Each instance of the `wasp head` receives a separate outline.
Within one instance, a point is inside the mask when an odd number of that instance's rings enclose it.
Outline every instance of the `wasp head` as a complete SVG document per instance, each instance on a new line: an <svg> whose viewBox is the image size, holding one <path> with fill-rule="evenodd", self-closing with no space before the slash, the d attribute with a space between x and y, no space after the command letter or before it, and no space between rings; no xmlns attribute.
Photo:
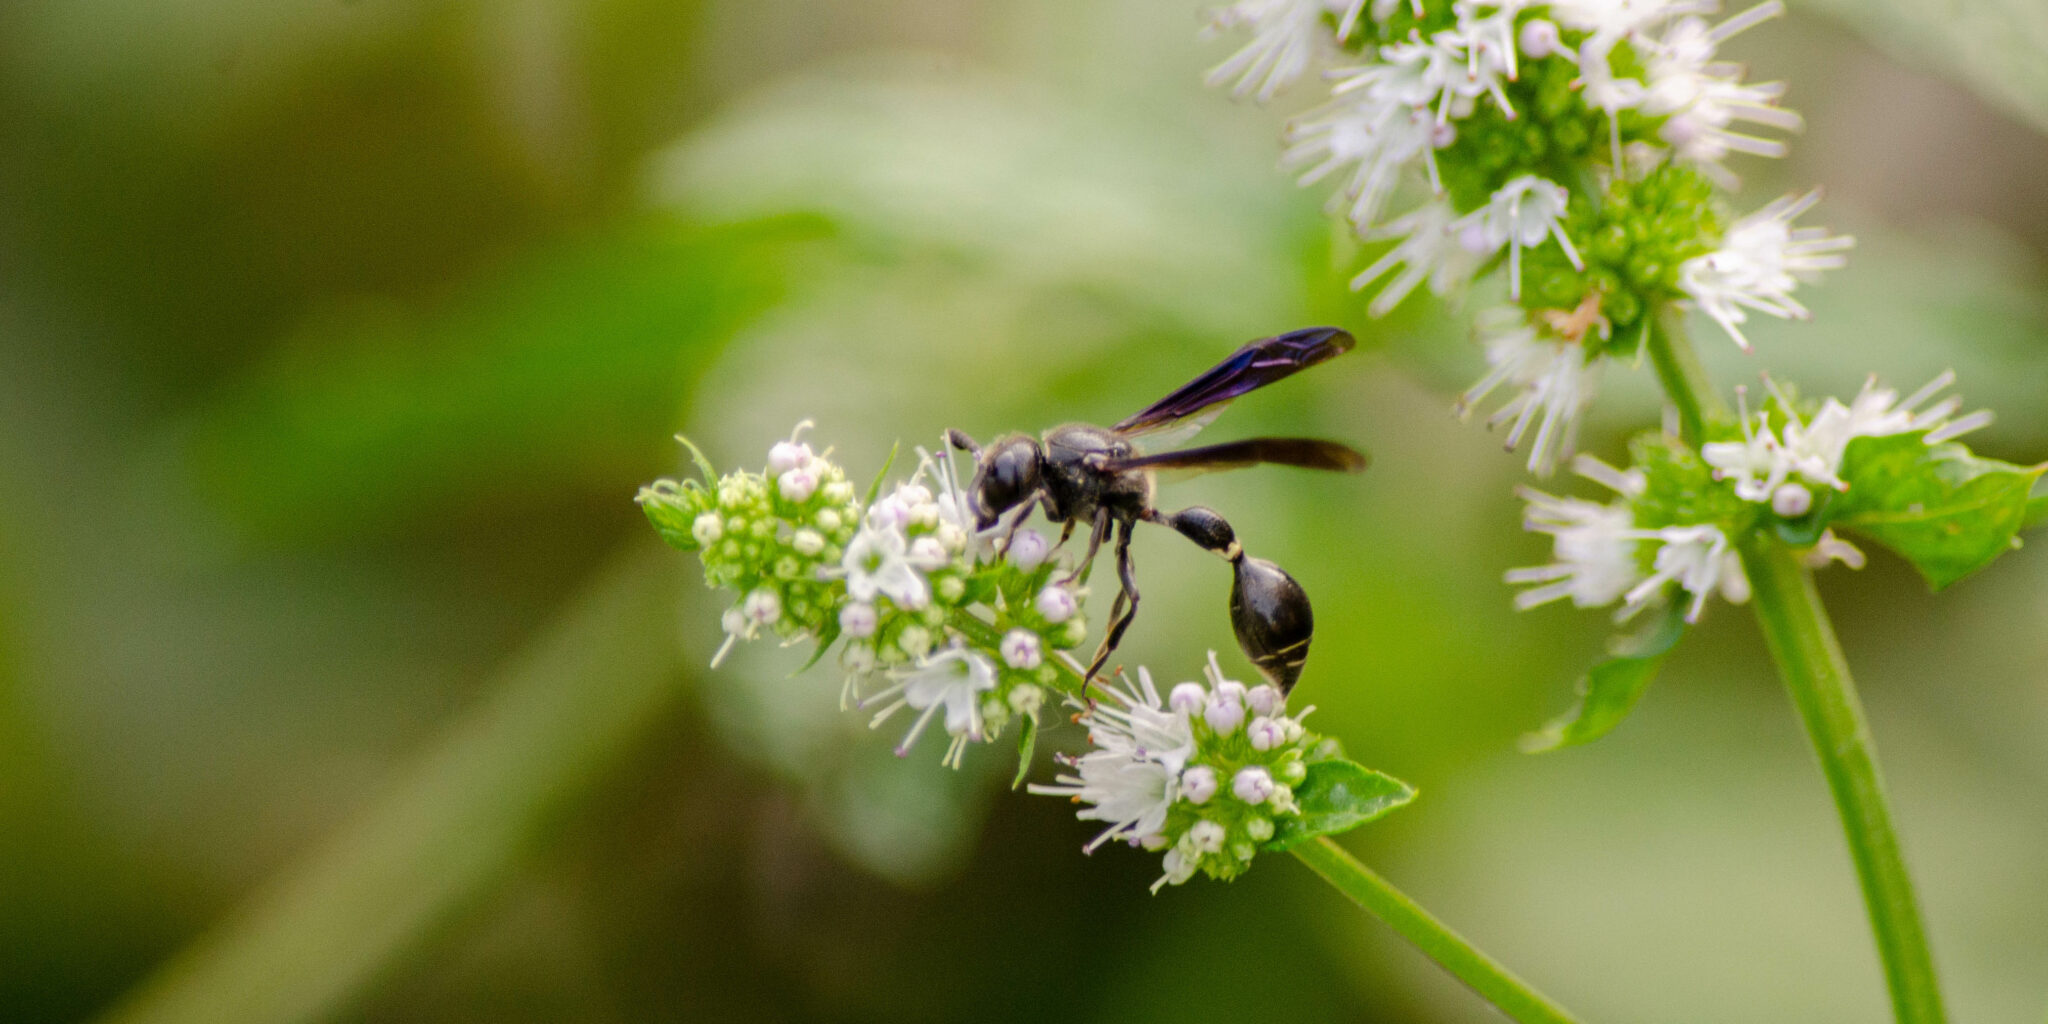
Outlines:
<svg viewBox="0 0 2048 1024"><path fill-rule="evenodd" d="M1036 439L1026 435L1016 434L994 441L982 451L970 489L970 497L979 530L986 530L994 526L1002 515L1033 497L1039 490L1041 449Z"/></svg>

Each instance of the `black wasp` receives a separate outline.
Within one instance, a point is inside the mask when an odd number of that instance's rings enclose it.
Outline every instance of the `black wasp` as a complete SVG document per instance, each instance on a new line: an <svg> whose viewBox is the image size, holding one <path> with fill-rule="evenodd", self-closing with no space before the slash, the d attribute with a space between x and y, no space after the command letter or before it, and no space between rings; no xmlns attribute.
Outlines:
<svg viewBox="0 0 2048 1024"><path fill-rule="evenodd" d="M948 442L976 457L977 467L968 494L980 530L992 529L1006 512L1021 508L1011 528L1012 535L1036 504L1050 521L1063 524L1062 544L1083 524L1091 529L1087 552L1073 576L1083 576L1113 529L1121 589L1112 606L1107 634L1084 675L1084 685L1099 672L1133 620L1140 597L1130 553L1131 534L1138 520L1166 525L1232 563L1236 575L1229 604L1235 633L1246 655L1266 677L1286 692L1299 677L1312 639L1313 617L1308 597L1296 581L1273 562L1246 556L1228 522L1216 511L1198 506L1165 514L1153 507L1154 470L1215 470L1268 463L1344 472L1361 472L1368 462L1362 453L1333 441L1301 438L1257 438L1153 454L1142 453L1134 442L1142 438L1169 444L1185 440L1213 418L1229 401L1348 351L1356 342L1342 329L1319 326L1249 343L1209 370L1142 411L1109 428L1076 423L1054 427L1039 438L1015 432L982 447L960 430L948 430Z"/></svg>

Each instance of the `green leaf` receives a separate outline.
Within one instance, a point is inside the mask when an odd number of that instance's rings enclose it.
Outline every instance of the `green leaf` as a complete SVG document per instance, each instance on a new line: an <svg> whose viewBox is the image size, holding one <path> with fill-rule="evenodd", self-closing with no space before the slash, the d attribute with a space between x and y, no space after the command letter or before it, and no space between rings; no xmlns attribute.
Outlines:
<svg viewBox="0 0 2048 1024"><path fill-rule="evenodd" d="M1028 776L1032 761L1038 729L1038 719L1034 713L1021 716L1020 731L1018 743L1019 755L1019 764L1011 786L1014 791L1023 784Z"/></svg>
<svg viewBox="0 0 2048 1024"><path fill-rule="evenodd" d="M1281 851L1315 837L1339 834L1380 817L1412 801L1417 792L1405 782L1339 758L1309 764L1307 778L1293 789L1301 815L1278 820L1274 837L1263 845L1266 850Z"/></svg>
<svg viewBox="0 0 2048 1024"><path fill-rule="evenodd" d="M1856 439L1847 447L1841 475L1851 487L1837 504L1836 523L1888 548L1911 562L1937 591L1984 567L2014 544L2015 534L2028 519L2030 491L2046 466L2024 467L1975 456L1959 443L1926 444L1924 431Z"/></svg>
<svg viewBox="0 0 2048 1024"><path fill-rule="evenodd" d="M1547 723L1541 730L1523 735L1519 746L1526 753L1541 753L1590 742L1608 733L1628 715L1684 632L1686 626L1679 603L1666 604L1648 626L1634 634L1616 638L1609 643L1609 656L1593 665L1579 683L1579 700L1572 709Z"/></svg>
<svg viewBox="0 0 2048 1024"><path fill-rule="evenodd" d="M702 450L684 435L678 433L674 439L687 449L706 486L716 489L720 476L715 467Z"/></svg>
<svg viewBox="0 0 2048 1024"><path fill-rule="evenodd" d="M793 677L807 671L820 661L829 648L838 639L842 629L837 615L828 615L825 623L816 640L814 649L809 657L801 667L790 675Z"/></svg>
<svg viewBox="0 0 2048 1024"><path fill-rule="evenodd" d="M2033 497L2028 501L2023 519L2021 529L2032 529L2048 521L2048 492Z"/></svg>
<svg viewBox="0 0 2048 1024"><path fill-rule="evenodd" d="M890 451L881 468L877 473L870 487L862 504L863 509L871 508L874 504L881 488L900 451L900 441L892 443Z"/></svg>

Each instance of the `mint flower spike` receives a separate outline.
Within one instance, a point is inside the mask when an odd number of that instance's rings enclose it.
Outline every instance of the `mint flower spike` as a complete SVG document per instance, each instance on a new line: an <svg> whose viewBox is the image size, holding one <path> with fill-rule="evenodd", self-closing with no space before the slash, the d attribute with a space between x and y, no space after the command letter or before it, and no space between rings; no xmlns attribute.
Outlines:
<svg viewBox="0 0 2048 1024"><path fill-rule="evenodd" d="M1025 721L1018 738L1026 763L1046 689L1059 685L1061 664L1079 676L1069 652L1087 637L1081 592L1053 582L1059 568L1050 544L1034 530L1018 530L1005 558L995 557L996 530L979 533L952 461L921 450L912 475L884 491L879 479L864 503L840 466L801 440L807 421L771 448L763 471L719 474L692 446L702 480L661 480L641 489L636 500L669 545L700 555L707 585L733 592L735 602L720 616L724 639L711 663L716 668L739 642L772 633L787 643L814 642L814 662L836 645L844 675L839 706L869 710L876 727L907 707L917 714L896 750L901 757L936 723L950 738L941 763L958 768L970 743L993 741L1013 722ZM880 691L863 696L863 683L878 676L885 681Z"/></svg>
<svg viewBox="0 0 2048 1024"><path fill-rule="evenodd" d="M1135 683L1126 678L1092 705L1076 703L1094 749L1063 761L1073 771L1059 776L1054 784L1029 786L1031 793L1068 797L1083 805L1077 817L1111 823L1083 848L1089 852L1114 839L1164 853L1164 872L1151 889L1182 884L1199 871L1221 879L1233 878L1247 868L1261 845L1275 837L1276 821L1301 816L1294 789L1308 777L1307 759L1324 743L1300 724L1313 707L1289 717L1284 694L1268 683L1248 688L1224 676L1212 650L1203 672L1208 683L1182 682L1164 699L1142 667Z"/></svg>
<svg viewBox="0 0 2048 1024"><path fill-rule="evenodd" d="M1262 104L1304 74L1328 44L1328 31L1321 20L1327 11L1348 9L1345 21L1354 23L1363 0L1337 4L1334 8L1317 0L1243 0L1213 11L1210 17L1210 32L1247 27L1253 32L1251 41L1208 73L1207 83L1215 87L1231 81L1231 95L1240 98L1251 94Z"/></svg>
<svg viewBox="0 0 2048 1024"><path fill-rule="evenodd" d="M1537 584L1515 595L1515 608L1525 610L1568 597L1579 608L1604 607L1634 589L1641 577L1636 554L1639 536L1628 500L1606 504L1575 498L1562 498L1524 486L1516 491L1528 504L1523 528L1552 535L1556 561L1545 566L1510 569L1504 576L1508 584ZM1608 487L1625 500L1642 495L1646 485L1641 472L1619 470L1593 457L1582 455L1572 462L1575 473Z"/></svg>
<svg viewBox="0 0 2048 1024"><path fill-rule="evenodd" d="M1801 195L1781 198L1730 226L1717 249L1687 261L1679 268L1678 287L1688 297L1681 305L1696 306L1718 323L1745 352L1753 347L1739 327L1746 322L1748 309L1783 319L1809 319L1812 314L1791 295L1799 283L1816 281L1820 272L1846 266L1845 252L1855 244L1852 236L1830 234L1823 227L1793 228L1791 222L1819 201L1821 191L1816 189Z"/></svg>

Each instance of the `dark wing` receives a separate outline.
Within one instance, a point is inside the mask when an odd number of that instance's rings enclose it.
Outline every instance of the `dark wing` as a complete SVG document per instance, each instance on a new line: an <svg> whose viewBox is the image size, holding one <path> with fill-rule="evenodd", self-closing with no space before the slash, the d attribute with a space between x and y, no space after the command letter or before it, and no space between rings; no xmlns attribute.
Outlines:
<svg viewBox="0 0 2048 1024"><path fill-rule="evenodd" d="M1320 439L1267 437L1250 439L1150 455L1140 455L1110 461L1105 468L1113 472L1136 469L1161 470L1183 469L1210 470L1240 468L1263 464L1275 464L1330 471L1354 473L1363 471L1369 462L1366 455L1343 444Z"/></svg>
<svg viewBox="0 0 2048 1024"><path fill-rule="evenodd" d="M1112 429L1121 434L1137 435L1162 429L1199 412L1285 378L1299 370L1324 361L1351 349L1356 339L1339 328L1319 327L1298 330L1247 344L1209 370L1142 411L1115 425Z"/></svg>

